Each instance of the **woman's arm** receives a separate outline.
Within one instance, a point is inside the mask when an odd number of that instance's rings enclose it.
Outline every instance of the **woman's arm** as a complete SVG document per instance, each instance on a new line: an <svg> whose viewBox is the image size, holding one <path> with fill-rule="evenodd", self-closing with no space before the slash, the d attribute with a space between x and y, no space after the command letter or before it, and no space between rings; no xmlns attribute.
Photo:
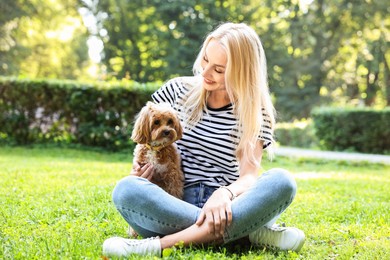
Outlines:
<svg viewBox="0 0 390 260"><path fill-rule="evenodd" d="M233 183L227 187L235 196L238 196L244 192L255 182L258 177L259 173L261 160L263 152L263 141L259 140L256 145L254 152L254 157L258 159L260 164L256 165L249 163L249 162L247 158L241 158L240 163L240 169L239 167L240 174L239 178Z"/></svg>
<svg viewBox="0 0 390 260"><path fill-rule="evenodd" d="M260 168L260 163L256 165L251 164L247 158L241 158L240 163L240 174L239 178L225 189L217 189L210 197L204 206L197 220L196 224L200 226L204 224L208 225L210 233L214 233L215 236L222 236L226 227L232 223L232 212L231 210L232 196L238 196L247 190L255 181L257 179ZM255 148L255 157L261 160L263 149L263 141L258 141Z"/></svg>

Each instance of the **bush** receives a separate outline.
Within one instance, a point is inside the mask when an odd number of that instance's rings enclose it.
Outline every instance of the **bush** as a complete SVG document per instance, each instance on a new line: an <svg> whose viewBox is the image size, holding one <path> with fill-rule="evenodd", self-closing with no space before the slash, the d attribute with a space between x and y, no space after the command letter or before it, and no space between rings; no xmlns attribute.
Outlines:
<svg viewBox="0 0 390 260"><path fill-rule="evenodd" d="M315 135L312 120L303 120L301 121L296 121L292 123L277 123L275 130L275 138L277 142L281 145L285 146L289 146L303 148L312 148L318 145L318 141Z"/></svg>
<svg viewBox="0 0 390 260"><path fill-rule="evenodd" d="M379 110L365 108L353 109L325 108L313 110L312 114L316 135L321 145L327 149L334 150L348 150L369 153L386 153L390 152L390 108Z"/></svg>
<svg viewBox="0 0 390 260"><path fill-rule="evenodd" d="M146 102L150 100L150 96L159 85L155 83L151 84L141 84L134 82L95 84L83 84L71 81L35 80L29 80L0 77L0 137L10 142L18 144L24 144L48 142L67 143L77 143L90 146L97 146L115 150L133 146L132 142L129 138L132 129L132 124L135 115Z"/></svg>

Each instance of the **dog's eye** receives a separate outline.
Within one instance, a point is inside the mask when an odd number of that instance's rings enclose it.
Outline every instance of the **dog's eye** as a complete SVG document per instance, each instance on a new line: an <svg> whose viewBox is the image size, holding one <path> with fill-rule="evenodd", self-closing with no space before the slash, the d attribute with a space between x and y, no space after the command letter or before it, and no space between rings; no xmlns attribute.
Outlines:
<svg viewBox="0 0 390 260"><path fill-rule="evenodd" d="M168 125L172 125L173 124L173 120L171 119L170 118L167 122Z"/></svg>
<svg viewBox="0 0 390 260"><path fill-rule="evenodd" d="M160 125L160 120L155 120L154 123L154 125L158 125L156 126Z"/></svg>

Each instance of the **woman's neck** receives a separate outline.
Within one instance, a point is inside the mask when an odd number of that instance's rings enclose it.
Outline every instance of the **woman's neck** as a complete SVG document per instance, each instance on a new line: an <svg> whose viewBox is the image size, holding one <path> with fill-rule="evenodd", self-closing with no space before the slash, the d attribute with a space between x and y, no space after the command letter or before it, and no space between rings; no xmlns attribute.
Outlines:
<svg viewBox="0 0 390 260"><path fill-rule="evenodd" d="M231 103L231 102L226 91L227 90L217 90L210 92L210 93L207 100L207 106L211 108L217 109L225 106Z"/></svg>

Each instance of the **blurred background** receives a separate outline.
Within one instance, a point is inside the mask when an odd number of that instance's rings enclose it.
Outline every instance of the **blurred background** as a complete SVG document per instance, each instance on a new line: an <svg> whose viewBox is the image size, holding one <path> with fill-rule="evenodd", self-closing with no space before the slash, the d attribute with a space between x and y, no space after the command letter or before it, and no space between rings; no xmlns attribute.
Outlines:
<svg viewBox="0 0 390 260"><path fill-rule="evenodd" d="M389 50L390 34L390 8L387 1L379 0L263 0L223 1L211 0L22 0L0 0L0 75L32 79L40 78L59 79L69 79L81 81L105 81L126 80L140 82L163 82L176 75L191 75L192 64L206 34L222 21L246 22L255 29L261 38L267 55L270 87L279 116L279 121L291 122L308 118L313 107L323 106L342 106L383 108L390 105L390 54Z"/></svg>

